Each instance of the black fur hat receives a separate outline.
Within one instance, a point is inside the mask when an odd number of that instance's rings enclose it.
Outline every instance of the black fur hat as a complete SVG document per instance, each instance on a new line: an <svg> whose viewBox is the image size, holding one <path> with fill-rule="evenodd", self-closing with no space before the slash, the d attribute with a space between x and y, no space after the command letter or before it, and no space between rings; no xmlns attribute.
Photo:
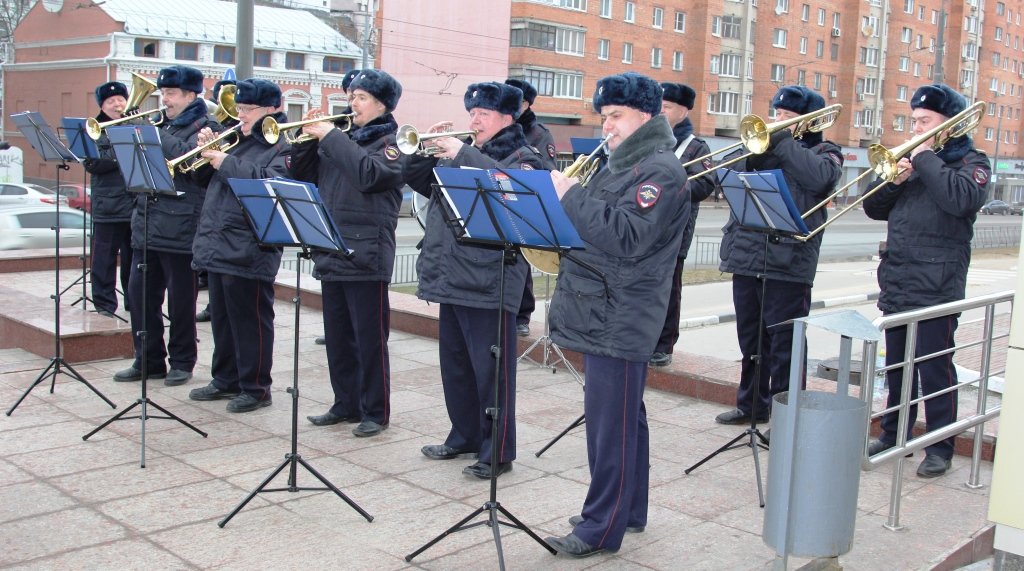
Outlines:
<svg viewBox="0 0 1024 571"><path fill-rule="evenodd" d="M158 88L177 88L201 94L205 91L203 83L204 77L201 71L195 68L185 66L178 65L161 69L158 76L157 83Z"/></svg>
<svg viewBox="0 0 1024 571"><path fill-rule="evenodd" d="M361 71L360 69L354 69L345 73L343 77L341 85L343 89L346 93L350 91L351 84L355 78Z"/></svg>
<svg viewBox="0 0 1024 571"><path fill-rule="evenodd" d="M243 104L256 105L260 107L267 107L276 108L280 106L281 102L281 91L277 84L268 80L253 78L240 81L236 84L237 90L235 100L236 104Z"/></svg>
<svg viewBox="0 0 1024 571"><path fill-rule="evenodd" d="M626 72L621 74L607 76L598 81L593 100L594 109L599 113L605 105L620 105L633 108L652 115L660 114L663 93L663 89L655 80L634 72Z"/></svg>
<svg viewBox="0 0 1024 571"><path fill-rule="evenodd" d="M108 98L119 95L127 99L128 95L128 87L123 83L115 81L110 81L98 86L95 90L95 95L98 105L102 106L104 101Z"/></svg>
<svg viewBox="0 0 1024 571"><path fill-rule="evenodd" d="M216 102L218 99L220 91L225 85L237 85L237 82L234 80L220 80L215 83L212 89L212 100Z"/></svg>
<svg viewBox="0 0 1024 571"><path fill-rule="evenodd" d="M523 93L523 99L532 106L538 94L536 89L526 80L514 79L507 79L504 84L519 88Z"/></svg>
<svg viewBox="0 0 1024 571"><path fill-rule="evenodd" d="M803 86L798 85L782 86L774 96L772 102L772 106L776 109L783 109L802 115L825 108L825 99L817 93Z"/></svg>
<svg viewBox="0 0 1024 571"><path fill-rule="evenodd" d="M967 102L963 96L946 85L936 83L920 87L915 91L910 104L912 109L924 108L935 112L948 118L957 115L967 107Z"/></svg>
<svg viewBox="0 0 1024 571"><path fill-rule="evenodd" d="M470 84L464 96L464 103L467 111L476 108L490 109L506 115L510 115L514 118L519 117L523 93L518 87L495 82Z"/></svg>
<svg viewBox="0 0 1024 571"><path fill-rule="evenodd" d="M678 104L692 110L695 103L696 94L694 90L686 85L678 83L660 83L664 91L663 96L663 100Z"/></svg>
<svg viewBox="0 0 1024 571"><path fill-rule="evenodd" d="M350 93L357 89L363 90L373 96L384 105L388 112L394 111L402 94L402 87L392 76L385 72L380 70L369 69L360 71L350 83L348 91Z"/></svg>

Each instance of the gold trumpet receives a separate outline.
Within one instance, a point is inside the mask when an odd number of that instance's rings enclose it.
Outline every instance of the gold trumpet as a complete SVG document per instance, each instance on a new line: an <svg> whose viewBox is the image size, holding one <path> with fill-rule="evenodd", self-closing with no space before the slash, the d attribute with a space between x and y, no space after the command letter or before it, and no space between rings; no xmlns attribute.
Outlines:
<svg viewBox="0 0 1024 571"><path fill-rule="evenodd" d="M590 155L582 155L561 172L567 177L579 179L579 184L585 187L597 171L601 162L596 158L608 143L613 135L609 134L601 142ZM524 258L532 265L543 273L555 275L559 272L561 254L557 251L522 247L521 251Z"/></svg>
<svg viewBox="0 0 1024 571"><path fill-rule="evenodd" d="M126 113L122 118L101 123L94 118L87 119L86 124L87 135L94 140L98 140L102 134L103 129L156 113L162 113L166 107L161 107L153 111L143 112L136 111L148 97L158 89L156 83L132 71L132 83L125 106ZM150 120L151 125L159 125L162 121L162 117L157 117L156 120Z"/></svg>
<svg viewBox="0 0 1024 571"><path fill-rule="evenodd" d="M832 126L842 111L842 104L834 104L818 110L786 120L768 123L758 116L753 114L742 117L740 127L740 141L713 152L684 163L684 168L703 161L716 154L723 153L741 145L747 149L747 153L689 177L688 180L703 176L756 154L761 154L769 149L771 135L782 130L793 126L793 137L797 139L808 133L820 132Z"/></svg>
<svg viewBox="0 0 1024 571"><path fill-rule="evenodd" d="M210 160L200 155L203 151L216 149L225 152L237 145L240 139L241 124L237 124L222 132L214 139L176 158L167 161L168 168L173 179L175 172L188 173L194 172L203 166L209 164Z"/></svg>
<svg viewBox="0 0 1024 571"><path fill-rule="evenodd" d="M979 101L930 130L915 137L909 141L892 149L887 149L881 144L872 144L868 149L868 160L872 167L827 197L801 216L806 220L811 214L819 210L870 174L875 174L882 182L866 192L811 232L806 236L797 237L798 240L807 241L824 230L827 226L859 205L879 190L891 183L903 172L898 166L899 160L911 154L913 150L931 140L931 149L937 154L951 139L966 135L978 127L986 111L986 102Z"/></svg>
<svg viewBox="0 0 1024 571"><path fill-rule="evenodd" d="M262 132L263 136L269 143L274 144L278 141L282 132L285 133L285 140L291 144L296 144L310 141L314 139L313 135L303 134L292 137L288 136L287 132L317 122L332 122L338 120L344 119L348 122L342 131L347 133L352 127L355 114L349 113L320 117L299 121L280 124L272 117L268 116L262 121Z"/></svg>
<svg viewBox="0 0 1024 571"><path fill-rule="evenodd" d="M424 142L437 138L446 137L469 137L468 144L472 145L475 141L476 131L447 132L422 134L412 125L406 124L399 127L396 134L397 146L402 153L408 155L417 154L423 156L431 156L438 153L437 147L430 147L424 146Z"/></svg>

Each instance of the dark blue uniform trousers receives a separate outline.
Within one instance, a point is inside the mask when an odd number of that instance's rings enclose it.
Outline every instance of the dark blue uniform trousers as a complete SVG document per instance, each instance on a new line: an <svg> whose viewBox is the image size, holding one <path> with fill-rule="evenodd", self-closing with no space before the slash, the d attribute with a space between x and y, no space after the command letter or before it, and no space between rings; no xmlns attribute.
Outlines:
<svg viewBox="0 0 1024 571"><path fill-rule="evenodd" d="M192 372L197 360L196 302L198 293L195 274L191 267L192 255L148 250L146 254L147 269L145 307L141 307L143 299L143 275L138 266L143 263L143 250L133 249L133 265L129 282L129 299L133 300L129 307L135 347L135 367L141 369L142 346L140 333L145 312L147 333L146 344L147 366L150 375L166 372L165 358L169 358L169 368ZM166 290L167 306L170 322L170 335L166 346L164 340L164 324L162 310Z"/></svg>
<svg viewBox="0 0 1024 571"><path fill-rule="evenodd" d="M792 352L793 326L770 327L775 324L809 315L812 286L801 283L768 279L762 300L762 281L754 277L733 275L733 294L739 347L743 356L740 383L737 395L737 409L747 414L751 414L754 389L753 383L756 364L751 357L760 354L762 358L761 372L756 407L756 416L763 419L769 415L771 396L788 390ZM758 351L759 318L762 306L764 310L761 347Z"/></svg>
<svg viewBox="0 0 1024 571"><path fill-rule="evenodd" d="M387 284L382 281L322 281L321 286L327 356L331 383L336 398L329 412L345 417L353 417L383 425L389 424L390 412L390 365L388 347L390 327L390 311Z"/></svg>
<svg viewBox="0 0 1024 571"><path fill-rule="evenodd" d="M91 250L91 289L94 306L98 309L113 313L119 308L115 291L116 285L118 256L120 256L120 282L122 290L126 294L125 307L129 306L127 295L132 266L133 252L131 246L131 223L127 222L95 222L93 226L93 236Z"/></svg>
<svg viewBox="0 0 1024 571"><path fill-rule="evenodd" d="M953 352L918 363L915 367L915 378L911 383L911 400L919 397L919 385L924 394L928 395L957 384L957 376L953 363ZM957 316L946 316L920 322L917 331L917 341L914 356L918 357L946 350L954 346L954 337L958 324ZM927 431L933 431L953 423L957 416L958 392L953 391L924 402ZM886 366L892 365L904 360L906 345L906 326L886 330ZM887 372L888 396L887 408L897 405L901 398L903 370L899 368ZM881 420L882 433L880 439L884 442L895 444L898 425L898 413L884 414ZM951 459L954 453L954 437L926 446L926 453L938 455L946 459ZM909 409L907 439L911 439L911 432L917 417L917 404Z"/></svg>
<svg viewBox="0 0 1024 571"><path fill-rule="evenodd" d="M585 380L584 401L588 458L591 481L581 514L584 521L576 526L573 533L589 545L615 551L619 549L627 526L645 526L647 521L649 477L649 432L643 396L648 369L646 362L634 362L616 358L584 355Z"/></svg>
<svg viewBox="0 0 1024 571"><path fill-rule="evenodd" d="M682 274L685 263L685 258L678 257L672 277L672 284L666 318L661 334L655 348L655 352L673 354L673 348L679 337L681 302Z"/></svg>
<svg viewBox="0 0 1024 571"><path fill-rule="evenodd" d="M532 314L535 310L536 302L533 290L533 283L532 268L530 268L530 272L528 273L520 306L516 319L517 325L522 324L528 325Z"/></svg>
<svg viewBox="0 0 1024 571"><path fill-rule="evenodd" d="M497 345L498 325L500 318L505 340L497 387L500 409L497 438L499 463L514 461L516 454L515 408L516 351L515 314L504 310L471 308L442 302L439 317L439 353L442 382L446 405L452 428L445 442L447 446L461 450L479 451L479 461L492 464L491 444L492 422L484 410L494 406L495 386L495 360L490 348Z"/></svg>
<svg viewBox="0 0 1024 571"><path fill-rule="evenodd" d="M210 271L208 275L208 290L214 348L211 369L214 385L221 390L240 390L260 400L270 399L272 380L271 375L274 341L274 290L272 282L218 273Z"/></svg>

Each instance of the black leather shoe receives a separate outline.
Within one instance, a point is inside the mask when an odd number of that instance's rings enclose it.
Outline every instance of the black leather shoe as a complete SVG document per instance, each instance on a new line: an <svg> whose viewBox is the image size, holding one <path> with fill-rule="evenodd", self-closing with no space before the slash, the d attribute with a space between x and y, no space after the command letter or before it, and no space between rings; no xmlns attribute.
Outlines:
<svg viewBox="0 0 1024 571"><path fill-rule="evenodd" d="M113 311L111 311L104 309L97 309L97 313L102 316L107 317L112 317L110 318L116 317Z"/></svg>
<svg viewBox="0 0 1024 571"><path fill-rule="evenodd" d="M463 475L471 476L482 479L487 479L491 478L491 464L487 464L482 462L477 462L463 469ZM497 476L512 470L512 462L508 462L504 463L498 463Z"/></svg>
<svg viewBox="0 0 1024 571"><path fill-rule="evenodd" d="M242 393L231 400L226 407L226 411L234 413L242 413L252 411L272 405L272 400L270 397L260 400L250 394Z"/></svg>
<svg viewBox="0 0 1024 571"><path fill-rule="evenodd" d="M575 527L584 521L583 515L576 515L571 517L570 517L568 521L571 526ZM628 533L640 533L645 530L645 526L627 526L625 530Z"/></svg>
<svg viewBox="0 0 1024 571"><path fill-rule="evenodd" d="M925 458L919 466L917 470L917 476L924 478L932 478L940 476L946 473L951 467L951 459L947 459L935 454L926 454Z"/></svg>
<svg viewBox="0 0 1024 571"><path fill-rule="evenodd" d="M649 362L650 365L656 367L661 367L668 366L672 361L672 355L660 352L654 352Z"/></svg>
<svg viewBox="0 0 1024 571"><path fill-rule="evenodd" d="M191 372L178 369L171 369L167 374L163 383L167 386L176 386L184 384L193 377Z"/></svg>
<svg viewBox="0 0 1024 571"><path fill-rule="evenodd" d="M189 399L199 401L210 401L226 399L232 399L240 395L240 391L232 391L219 389L212 381L206 386L190 390Z"/></svg>
<svg viewBox="0 0 1024 571"><path fill-rule="evenodd" d="M896 444L886 442L879 439L873 439L868 446L868 455L871 456L878 454L893 447ZM913 457L913 452L904 456L907 457Z"/></svg>
<svg viewBox="0 0 1024 571"><path fill-rule="evenodd" d="M326 345L326 341L325 336L319 336L315 338L314 343L317 345Z"/></svg>
<svg viewBox="0 0 1024 571"><path fill-rule="evenodd" d="M517 324L516 329L518 336L524 337L530 335L530 328L529 324L524 323L522 324Z"/></svg>
<svg viewBox="0 0 1024 571"><path fill-rule="evenodd" d="M738 409L719 414L715 419L717 423L728 425L736 425L747 424L750 422L751 418L750 414L742 412ZM757 418L757 423L764 423L768 422L768 416Z"/></svg>
<svg viewBox="0 0 1024 571"><path fill-rule="evenodd" d="M197 322L208 322L211 320L211 316L210 312L206 307L204 309L197 313L195 318Z"/></svg>
<svg viewBox="0 0 1024 571"><path fill-rule="evenodd" d="M379 424L373 421L365 420L357 425L352 431L353 434L358 437L367 437L379 434L388 428L388 424Z"/></svg>
<svg viewBox="0 0 1024 571"><path fill-rule="evenodd" d="M460 457L477 457L476 451L456 449L442 444L440 445L428 445L421 448L422 453L429 458L437 460L441 460L454 459Z"/></svg>
<svg viewBox="0 0 1024 571"><path fill-rule="evenodd" d="M341 416L328 411L326 414L306 416L310 423L316 426L327 426L345 422L348 423L357 422L360 418L356 416Z"/></svg>
<svg viewBox="0 0 1024 571"><path fill-rule="evenodd" d="M549 537L544 540L560 554L563 554L575 558L585 558L605 551L604 548L595 547L588 544L575 535L571 533L563 537Z"/></svg>
<svg viewBox="0 0 1024 571"><path fill-rule="evenodd" d="M113 379L116 382L131 382L140 381L142 378L142 374L140 370L134 367L130 367L114 374ZM166 376L166 372L151 372L147 378L150 379L162 379Z"/></svg>

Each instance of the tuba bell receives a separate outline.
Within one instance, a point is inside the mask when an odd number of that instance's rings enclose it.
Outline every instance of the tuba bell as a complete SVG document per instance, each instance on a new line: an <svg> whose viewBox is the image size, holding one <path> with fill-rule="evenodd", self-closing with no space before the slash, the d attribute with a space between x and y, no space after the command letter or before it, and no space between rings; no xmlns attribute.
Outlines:
<svg viewBox="0 0 1024 571"><path fill-rule="evenodd" d="M101 123L94 118L86 119L86 133L94 140L98 140L105 128L158 113L162 113L166 107L160 107L156 110L140 113L139 108L158 88L156 83L132 71L132 85L129 92L122 118ZM151 125L159 125L162 119L159 115L156 119L150 119Z"/></svg>

